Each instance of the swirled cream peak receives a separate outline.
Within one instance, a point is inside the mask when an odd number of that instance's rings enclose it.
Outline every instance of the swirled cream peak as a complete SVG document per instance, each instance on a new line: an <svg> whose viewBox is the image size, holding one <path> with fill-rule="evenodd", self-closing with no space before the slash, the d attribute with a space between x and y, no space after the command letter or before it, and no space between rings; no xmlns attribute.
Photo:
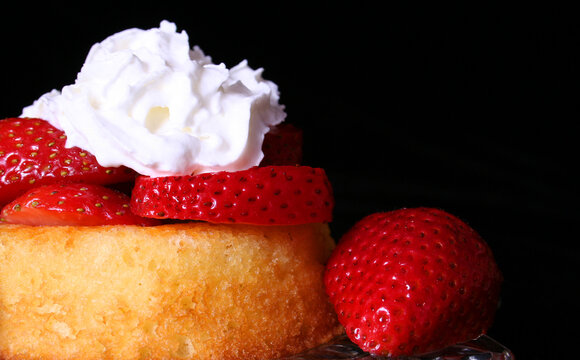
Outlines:
<svg viewBox="0 0 580 360"><path fill-rule="evenodd" d="M285 117L284 108L280 103L277 85L262 78L262 69L254 70L244 61L229 70L224 64L216 64L197 47L190 48L186 31L177 34L175 24L163 20L158 28L147 30L129 29L113 35L92 47L74 84L47 93L23 110L22 116L43 118L67 134L67 147L77 146L93 153L102 166L127 166L144 175L155 176L180 175L224 170L235 171L258 165L263 156L261 149L264 136L270 128L282 122Z"/></svg>

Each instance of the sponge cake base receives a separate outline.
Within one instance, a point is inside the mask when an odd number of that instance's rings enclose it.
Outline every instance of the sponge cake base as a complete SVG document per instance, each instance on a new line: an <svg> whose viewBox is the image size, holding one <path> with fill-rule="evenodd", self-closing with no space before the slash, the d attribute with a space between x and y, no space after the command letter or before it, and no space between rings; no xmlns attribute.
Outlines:
<svg viewBox="0 0 580 360"><path fill-rule="evenodd" d="M322 280L324 265L334 245L327 225L271 226L217 225L199 222L152 227L122 226L68 227L37 227L10 225L0 225L0 359L273 359L302 351L325 342L342 332L326 296Z"/></svg>

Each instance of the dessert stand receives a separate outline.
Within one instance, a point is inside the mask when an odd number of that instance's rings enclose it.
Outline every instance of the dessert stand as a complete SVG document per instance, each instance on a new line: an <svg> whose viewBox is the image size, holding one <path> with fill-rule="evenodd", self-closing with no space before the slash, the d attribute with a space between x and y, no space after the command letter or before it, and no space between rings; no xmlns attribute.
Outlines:
<svg viewBox="0 0 580 360"><path fill-rule="evenodd" d="M511 351L487 335L482 335L477 338L469 341L451 346L444 349L429 353L415 356L403 357L397 357L396 360L513 360L515 358ZM336 338L330 342L310 350L304 353L284 358L279 360L388 360L393 360L396 358L373 356L363 351L357 346L349 340L347 336L343 335Z"/></svg>

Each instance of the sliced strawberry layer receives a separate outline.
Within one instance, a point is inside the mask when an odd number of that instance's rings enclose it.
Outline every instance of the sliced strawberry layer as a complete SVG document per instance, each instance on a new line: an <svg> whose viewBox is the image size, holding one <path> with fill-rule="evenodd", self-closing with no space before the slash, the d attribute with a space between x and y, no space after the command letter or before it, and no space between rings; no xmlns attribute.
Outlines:
<svg viewBox="0 0 580 360"><path fill-rule="evenodd" d="M28 118L9 118L0 121L0 207L14 199L25 191L34 187L47 184L80 182L107 185L133 180L136 174L126 167L113 168L100 166L93 155L77 147L65 148L66 136L63 131L57 129L44 120Z"/></svg>
<svg viewBox="0 0 580 360"><path fill-rule="evenodd" d="M323 169L303 166L269 166L267 167L255 167L244 171L207 173L194 176L162 177L156 178L141 176L137 178L131 201L132 210L138 215L155 218L166 218L186 220L200 220L218 223L240 223L262 225L284 225L331 221L334 202L331 186Z"/></svg>
<svg viewBox="0 0 580 360"><path fill-rule="evenodd" d="M6 223L32 225L74 225L79 226L86 225L90 226L101 225L155 225L161 223L157 220L145 218L133 214L130 210L130 196L100 185L75 183L76 184L53 184L38 187L28 191L3 208L1 214L2 221Z"/></svg>
<svg viewBox="0 0 580 360"><path fill-rule="evenodd" d="M289 123L283 123L271 129L265 136L262 148L264 154L264 158L260 164L261 166L278 165L300 165L302 161L302 157L303 135L302 130Z"/></svg>

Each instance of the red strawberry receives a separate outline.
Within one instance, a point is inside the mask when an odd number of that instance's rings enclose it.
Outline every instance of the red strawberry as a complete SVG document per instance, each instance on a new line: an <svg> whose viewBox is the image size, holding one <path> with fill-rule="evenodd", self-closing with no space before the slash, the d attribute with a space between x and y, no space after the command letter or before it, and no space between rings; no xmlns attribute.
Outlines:
<svg viewBox="0 0 580 360"><path fill-rule="evenodd" d="M264 155L264 157L259 166L280 165L300 165L302 161L302 153L303 137L302 130L289 123L283 123L271 129L265 136L262 148Z"/></svg>
<svg viewBox="0 0 580 360"><path fill-rule="evenodd" d="M25 191L39 185L69 182L95 183L104 185L127 181L134 179L135 175L133 171L123 167L113 168L100 166L93 155L77 147L71 148L65 148L66 135L62 131L55 128L44 120L27 118L9 118L0 121L0 206L14 199Z"/></svg>
<svg viewBox="0 0 580 360"><path fill-rule="evenodd" d="M323 169L300 166L272 166L268 167L254 167L245 171L208 173L192 176L166 177L153 178L141 176L137 178L132 197L132 208L135 213L146 217L198 220L220 223L241 223L263 225L283 225L317 222L329 222L332 217L332 210L334 203L330 184Z"/></svg>
<svg viewBox="0 0 580 360"><path fill-rule="evenodd" d="M37 187L28 191L3 208L1 214L3 222L16 224L37 225L111 225L118 224L151 225L159 224L158 220L139 217L130 211L130 196L100 185L74 183L76 184L54 184Z"/></svg>
<svg viewBox="0 0 580 360"><path fill-rule="evenodd" d="M487 330L491 325L498 302L502 277L489 247L475 231L456 217L440 210L427 208L416 208L373 214L363 219L344 235L329 260L324 280L328 294L349 337L364 350L374 354L393 356L419 354L474 338Z"/></svg>

